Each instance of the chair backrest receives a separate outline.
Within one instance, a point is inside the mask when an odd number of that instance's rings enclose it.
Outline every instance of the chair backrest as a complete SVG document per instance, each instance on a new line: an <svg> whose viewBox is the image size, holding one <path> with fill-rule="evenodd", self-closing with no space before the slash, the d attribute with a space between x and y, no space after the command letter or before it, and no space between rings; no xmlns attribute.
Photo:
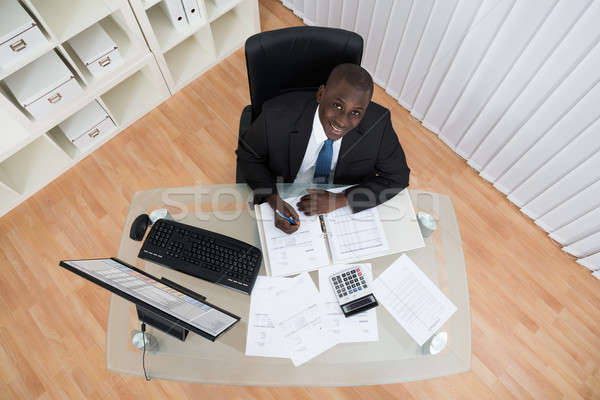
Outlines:
<svg viewBox="0 0 600 400"><path fill-rule="evenodd" d="M253 35L246 41L245 50L252 110L252 121L260 114L264 102L283 93L295 90L315 89L325 83L332 69L337 65L344 63L360 64L363 50L363 39L359 34L341 29L334 28L301 26L263 32Z"/></svg>

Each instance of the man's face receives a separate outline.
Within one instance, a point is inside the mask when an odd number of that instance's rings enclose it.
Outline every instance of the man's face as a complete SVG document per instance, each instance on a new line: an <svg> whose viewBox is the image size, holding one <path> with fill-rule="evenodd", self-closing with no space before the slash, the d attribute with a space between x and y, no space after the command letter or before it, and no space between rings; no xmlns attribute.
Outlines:
<svg viewBox="0 0 600 400"><path fill-rule="evenodd" d="M370 92L357 89L342 79L337 83L326 86L321 86L317 93L317 101L319 104L319 118L324 129L326 135L329 139L338 140L351 130L358 126L363 117L368 105L370 101Z"/></svg>

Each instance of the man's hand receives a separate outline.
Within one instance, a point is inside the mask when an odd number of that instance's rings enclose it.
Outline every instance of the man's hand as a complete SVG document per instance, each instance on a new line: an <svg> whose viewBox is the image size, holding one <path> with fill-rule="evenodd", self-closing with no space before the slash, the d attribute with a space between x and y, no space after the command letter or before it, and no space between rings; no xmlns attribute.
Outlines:
<svg viewBox="0 0 600 400"><path fill-rule="evenodd" d="M272 194L266 199L269 204L274 211L275 217L275 226L284 232L290 234L298 230L300 224L300 220L298 215L292 206L281 199L281 197L277 194ZM279 215L277 211L279 211L283 214L291 218L295 223L295 225L290 223L287 219Z"/></svg>
<svg viewBox="0 0 600 400"><path fill-rule="evenodd" d="M334 193L319 189L307 189L308 194L302 197L297 204L298 209L306 215L310 216L314 215L325 214L342 207L348 204L346 197L344 193Z"/></svg>

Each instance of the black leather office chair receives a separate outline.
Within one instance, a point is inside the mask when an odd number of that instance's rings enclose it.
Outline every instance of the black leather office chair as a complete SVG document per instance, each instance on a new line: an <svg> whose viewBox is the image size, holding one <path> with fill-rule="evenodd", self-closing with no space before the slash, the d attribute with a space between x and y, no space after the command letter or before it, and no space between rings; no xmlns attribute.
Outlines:
<svg viewBox="0 0 600 400"><path fill-rule="evenodd" d="M316 90L320 85L325 83L329 74L334 67L343 63L361 64L363 49L363 38L356 33L336 28L302 26L264 32L252 36L246 41L245 49L251 105L246 106L242 112L239 129L238 146L243 133L247 130L260 113L264 102L286 92L297 90ZM236 183L246 182L238 165L236 171Z"/></svg>

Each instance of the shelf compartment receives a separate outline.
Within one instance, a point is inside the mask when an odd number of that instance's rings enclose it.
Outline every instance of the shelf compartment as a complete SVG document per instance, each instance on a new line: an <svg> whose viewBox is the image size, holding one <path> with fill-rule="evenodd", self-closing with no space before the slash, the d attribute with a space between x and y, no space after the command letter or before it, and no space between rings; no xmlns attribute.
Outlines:
<svg viewBox="0 0 600 400"><path fill-rule="evenodd" d="M23 59L7 68L0 68L0 80L2 80L31 62L32 62L44 54L48 52L58 45L58 43L54 41L48 41L31 52L27 57L23 57Z"/></svg>
<svg viewBox="0 0 600 400"><path fill-rule="evenodd" d="M69 140L60 128L57 126L50 130L47 134L48 137L67 154L71 159L75 159L81 155L81 151Z"/></svg>
<svg viewBox="0 0 600 400"><path fill-rule="evenodd" d="M157 4L163 0L141 0L143 5L146 10L152 7Z"/></svg>
<svg viewBox="0 0 600 400"><path fill-rule="evenodd" d="M112 73L106 75L93 82L85 88L83 93L73 104L69 103L48 118L34 121L29 128L32 133L39 136L50 130L51 128L82 108L91 101L117 84L140 69L142 66L153 62L153 56L149 53L145 53L122 65Z"/></svg>
<svg viewBox="0 0 600 400"><path fill-rule="evenodd" d="M94 127L98 127L100 130L100 136L95 139L85 147L81 148L75 145L64 132L61 127L60 124L52 128L46 135L67 154L68 154L71 159L77 160L92 152L111 138L115 136L119 130L117 126L111 121L103 120L99 123L94 125L92 121L88 130L80 133L84 134ZM102 118L102 116L98 116L98 118Z"/></svg>
<svg viewBox="0 0 600 400"><path fill-rule="evenodd" d="M113 11L103 0L54 0L50 1L46 0L31 0L31 2L45 21L51 32L57 37L60 42L64 42L72 37L108 15Z"/></svg>
<svg viewBox="0 0 600 400"><path fill-rule="evenodd" d="M40 83L40 88L51 89L50 94L54 91L59 91L64 94L63 90L70 94L65 96L61 102L55 106L53 105L54 110L37 118L31 113L31 109L25 108L8 87L6 79L0 82L0 93L7 100L5 103L13 106L15 111L21 114L33 127L50 119L55 115L72 106L85 93L86 85L82 79L78 71L69 58L68 54L64 53L63 49L59 46L41 57L51 57L42 59L40 56L36 61L48 66L48 59L52 60L53 56L48 53L55 53L68 71L64 79L56 80L56 88L52 77L48 82ZM36 73L40 65L29 64L15 73L25 76L21 81L26 82L31 82L30 76L42 76ZM40 89L40 96L44 95L45 90ZM75 80L67 80L72 75ZM57 77L56 73L50 76ZM54 65L53 61L50 65Z"/></svg>
<svg viewBox="0 0 600 400"><path fill-rule="evenodd" d="M19 202L22 196L18 193L11 187L12 183L10 177L5 172L1 164L0 165L0 211L1 213L3 208L8 207Z"/></svg>
<svg viewBox="0 0 600 400"><path fill-rule="evenodd" d="M71 161L67 154L46 136L41 136L15 154L8 158L0 164L0 172L4 179L4 183L17 193L26 196L36 191L60 174L69 167Z"/></svg>
<svg viewBox="0 0 600 400"><path fill-rule="evenodd" d="M162 102L169 95L159 71L154 69L152 64L148 64L140 70L111 89L100 97L111 113L117 119L116 123L122 128L128 125L148 112Z"/></svg>
<svg viewBox="0 0 600 400"><path fill-rule="evenodd" d="M180 88L204 72L217 61L212 43L211 33L206 25L196 33L179 44L165 54L165 60L173 78L175 87Z"/></svg>
<svg viewBox="0 0 600 400"><path fill-rule="evenodd" d="M93 145L88 147L82 151L75 146L66 136L58 126L56 126L47 133L48 137L67 154L70 158L76 162L78 161L87 155L90 154L114 137L120 132L118 127L116 126L111 130L102 135Z"/></svg>
<svg viewBox="0 0 600 400"><path fill-rule="evenodd" d="M233 8L240 0L205 0L206 11L207 11L209 21L212 22Z"/></svg>
<svg viewBox="0 0 600 400"><path fill-rule="evenodd" d="M120 69L132 63L141 56L141 50L134 43L132 39L126 32L124 19L120 11L117 11L98 22L113 41L118 48L119 53L123 59L123 63L116 68ZM91 85L104 78L114 73L112 72L96 77L91 74L83 62L75 52L69 43L65 42L63 46L65 50L83 76L85 82Z"/></svg>
<svg viewBox="0 0 600 400"><path fill-rule="evenodd" d="M220 60L242 46L246 39L255 32L256 18L255 3L251 0L244 0L210 24L214 40L217 57Z"/></svg>
<svg viewBox="0 0 600 400"><path fill-rule="evenodd" d="M156 4L147 11L148 18L158 42L160 49L163 53L168 51L189 37L204 26L206 26L206 18L198 25L189 26L184 30L179 31L175 29L159 4Z"/></svg>
<svg viewBox="0 0 600 400"><path fill-rule="evenodd" d="M0 142L0 162L16 151L22 146L26 144L30 137L30 133L2 109L0 109L0 121L2 121L2 139Z"/></svg>

